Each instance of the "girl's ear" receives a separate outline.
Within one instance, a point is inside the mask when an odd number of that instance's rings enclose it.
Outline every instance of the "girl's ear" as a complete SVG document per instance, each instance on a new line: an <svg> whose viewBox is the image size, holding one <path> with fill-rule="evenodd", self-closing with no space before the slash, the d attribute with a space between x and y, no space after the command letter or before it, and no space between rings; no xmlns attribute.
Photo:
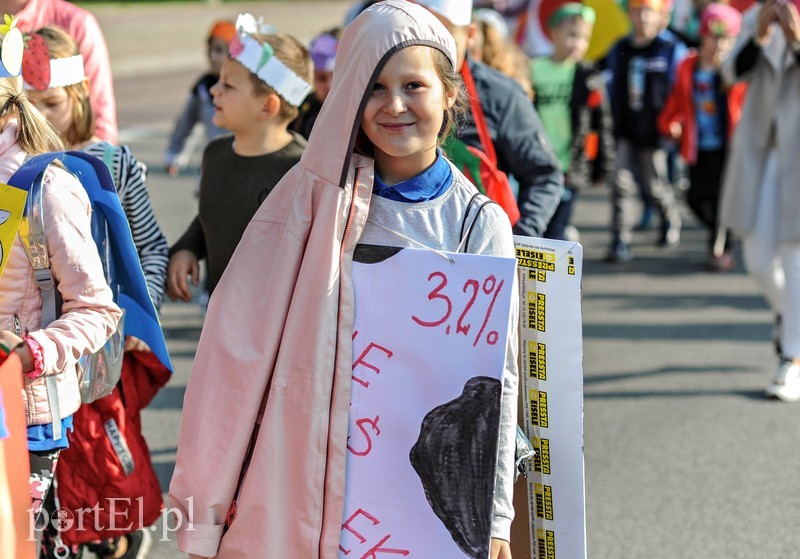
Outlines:
<svg viewBox="0 0 800 559"><path fill-rule="evenodd" d="M451 109L454 105L457 99L458 93L458 89L453 89L453 90L445 92L445 96L444 100L445 104L445 110Z"/></svg>

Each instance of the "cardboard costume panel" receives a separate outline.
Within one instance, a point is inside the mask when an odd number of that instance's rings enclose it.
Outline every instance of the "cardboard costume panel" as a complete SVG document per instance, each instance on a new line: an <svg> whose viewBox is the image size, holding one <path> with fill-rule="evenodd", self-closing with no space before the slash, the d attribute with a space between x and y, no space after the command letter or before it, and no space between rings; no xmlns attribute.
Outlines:
<svg viewBox="0 0 800 559"><path fill-rule="evenodd" d="M512 556L516 559L586 559L586 543L583 438L583 385L581 297L582 247L578 243L515 236L518 266L520 318L519 340L520 380L520 422L537 454L528 465L525 478L520 477L515 486L515 518L512 528Z"/></svg>
<svg viewBox="0 0 800 559"><path fill-rule="evenodd" d="M351 406L348 445L345 504L339 558L393 555L416 557L464 557L482 559L488 557L503 375L507 346L515 264L514 259L468 254L449 254L422 250L359 246L354 264L355 312Z"/></svg>

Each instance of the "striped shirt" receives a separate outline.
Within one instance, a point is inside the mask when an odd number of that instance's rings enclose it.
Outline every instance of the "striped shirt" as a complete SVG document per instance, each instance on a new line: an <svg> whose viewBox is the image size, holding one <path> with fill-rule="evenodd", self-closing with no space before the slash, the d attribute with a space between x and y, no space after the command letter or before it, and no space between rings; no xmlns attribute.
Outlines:
<svg viewBox="0 0 800 559"><path fill-rule="evenodd" d="M150 296L156 308L160 308L164 295L164 288L169 259L169 246L156 220L145 183L147 168L133 156L127 144L118 147L104 141L90 144L84 147L83 151L104 161L110 169L123 208L129 222L135 247L138 253Z"/></svg>

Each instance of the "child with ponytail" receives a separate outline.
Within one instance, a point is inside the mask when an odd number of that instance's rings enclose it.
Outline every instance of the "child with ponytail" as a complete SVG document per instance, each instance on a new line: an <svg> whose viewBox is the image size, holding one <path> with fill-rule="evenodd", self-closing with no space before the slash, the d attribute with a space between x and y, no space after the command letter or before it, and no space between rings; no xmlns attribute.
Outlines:
<svg viewBox="0 0 800 559"><path fill-rule="evenodd" d="M133 526L133 530L100 529L108 524L100 514L82 530L68 529L60 534L65 545L57 552L62 559L67 545L76 551L81 543L101 557L143 557L150 544L150 534L142 529L159 517L162 504L159 482L150 462L148 448L141 434L139 412L171 376L166 363L161 363L143 340L127 336L121 379L117 389L104 398L85 406L78 412L73 441L75 448L64 454L57 479L57 495L60 507L75 510L95 507L108 508L109 499L116 499L114 513L142 520L144 526ZM126 265L142 267L151 301L157 309L162 302L168 261L168 246L155 218L145 184L146 167L133 156L128 145L116 146L96 138L88 84L76 42L61 27L47 26L28 36L22 75L30 97L70 148L79 149L104 161L110 171L130 228L139 259ZM131 471L109 467L116 459L103 427L110 419L116 424L132 455L134 465ZM44 72L28 60L48 60L50 72ZM92 453L93 460L86 460L86 452Z"/></svg>

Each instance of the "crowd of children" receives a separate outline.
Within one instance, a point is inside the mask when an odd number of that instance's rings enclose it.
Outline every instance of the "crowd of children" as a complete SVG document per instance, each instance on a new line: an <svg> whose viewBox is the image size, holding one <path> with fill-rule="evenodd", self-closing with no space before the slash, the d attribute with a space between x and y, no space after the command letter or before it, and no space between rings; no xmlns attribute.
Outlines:
<svg viewBox="0 0 800 559"><path fill-rule="evenodd" d="M576 238L570 219L582 189L605 185L611 192L609 263L629 262L639 196L659 214L658 245L669 249L679 245L682 220L675 183L681 161L688 167L687 205L708 231L709 266L720 273L734 268L735 235L743 240L745 265L759 282L776 316L778 370L766 393L788 401L800 400L800 232L797 225L796 159L786 149L795 144L800 53L800 16L792 1L766 0L746 16L724 3L704 3L697 14L697 51L690 51L668 26L672 4L667 0L628 0L631 29L599 62L585 59L598 13L580 2L563 2L543 21L551 53L528 59L516 45L510 23L494 10L473 11L467 0L388 0L357 3L343 27L319 32L308 46L248 15L215 22L207 35L208 72L199 77L174 128L164 160L169 175L179 174L191 156L191 136L197 124L205 128L197 217L170 249L156 221L146 189L147 168L105 128L107 101L97 98L77 38L45 21L22 37L11 18L0 29L0 179L7 183L31 156L68 148L98 158L111 179L138 261L119 261L141 270L152 315L144 339L128 334L121 377L113 394L80 407L78 359L98 351L130 311L110 286L91 217L93 200L75 178L55 164L44 175L41 207L47 230L47 251L60 306L51 320L33 252L22 231L0 256L0 359L16 352L24 373L34 520L57 501L78 508L83 492L100 497L109 488L139 504L145 523L124 532L99 530L78 535L49 526L37 532L41 557L78 557L86 548L104 558L145 557L149 545L146 527L159 514L162 499L139 423L139 412L171 376L155 312L164 297L189 302L204 259L210 304L187 393L170 500L190 521L178 533L180 548L194 557L223 557L256 548L287 556L336 555L341 510L343 451L337 443L322 457L319 442L347 425L348 401L335 399L336 387L351 377L335 373L349 361L352 316L350 252L361 242L514 257L512 233L556 239ZM517 381L515 342L511 335L504 377L500 448L492 523L491 559L508 559ZM87 467L81 452L101 452L107 422L121 426L136 472L110 468L101 458ZM331 404L332 428L315 421L323 401ZM268 395L273 402L289 397L294 404L263 407ZM492 205L487 197L500 192L511 196ZM466 160L479 164L483 172L472 175ZM0 406L0 439L5 435Z"/></svg>

